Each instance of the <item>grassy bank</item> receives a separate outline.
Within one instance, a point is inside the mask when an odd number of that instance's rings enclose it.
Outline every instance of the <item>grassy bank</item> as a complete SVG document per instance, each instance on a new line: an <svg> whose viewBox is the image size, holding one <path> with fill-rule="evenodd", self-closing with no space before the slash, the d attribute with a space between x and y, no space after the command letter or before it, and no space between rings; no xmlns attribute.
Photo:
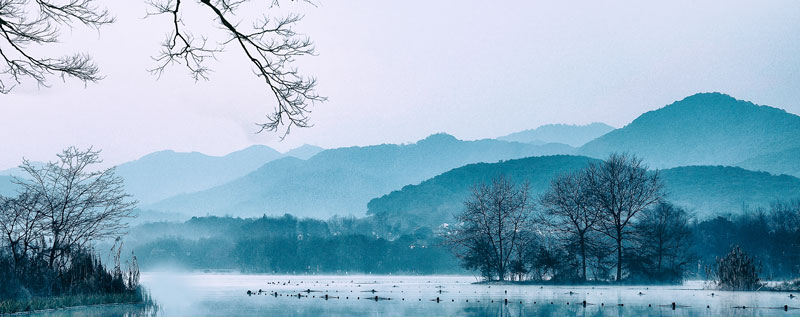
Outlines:
<svg viewBox="0 0 800 317"><path fill-rule="evenodd" d="M73 307L109 304L138 304L155 305L147 292L143 290L139 290L135 292L129 292L117 294L101 294L79 295L60 296L48 297L36 297L26 300L6 300L0 301L0 314L8 314L22 312L28 312L42 310L57 309Z"/></svg>

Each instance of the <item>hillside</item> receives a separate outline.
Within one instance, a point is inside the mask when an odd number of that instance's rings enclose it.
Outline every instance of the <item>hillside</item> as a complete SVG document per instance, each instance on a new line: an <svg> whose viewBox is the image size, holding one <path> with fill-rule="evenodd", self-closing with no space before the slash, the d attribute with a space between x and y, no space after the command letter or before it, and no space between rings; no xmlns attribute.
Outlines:
<svg viewBox="0 0 800 317"><path fill-rule="evenodd" d="M615 129L605 123L592 123L584 125L550 124L541 126L535 129L526 130L499 137L498 140L536 144L555 143L560 143L569 145L575 147L579 147L590 141L595 139Z"/></svg>
<svg viewBox="0 0 800 317"><path fill-rule="evenodd" d="M184 153L171 151L162 151L153 153L136 160L119 165L116 170L117 174L124 178L127 191L143 204L151 203L175 195L203 190L222 184L251 172L266 163L281 157L282 154L268 147L257 145L223 156L211 156L196 152Z"/></svg>
<svg viewBox="0 0 800 317"><path fill-rule="evenodd" d="M668 194L668 200L674 203L695 211L701 218L721 214L737 214L742 212L744 207L750 208L765 207L777 200L788 200L800 198L800 179L786 175L775 176L765 172L754 172L737 167L715 166L689 166L669 169L661 171Z"/></svg>
<svg viewBox="0 0 800 317"><path fill-rule="evenodd" d="M24 170L19 167L15 167L0 171L0 176L8 176L25 177L28 175ZM39 168L44 167L45 163L41 162L33 161L31 163L34 167Z"/></svg>
<svg viewBox="0 0 800 317"><path fill-rule="evenodd" d="M791 175L796 177L800 177L800 147L798 147L778 152L759 155L736 164L736 165L746 169L760 171L766 171L775 174L782 174Z"/></svg>
<svg viewBox="0 0 800 317"><path fill-rule="evenodd" d="M654 168L659 168L694 165L733 165L759 155L800 147L800 117L780 109L757 105L750 102L738 100L720 93L704 93L691 96L659 109L645 113L626 126L613 131L586 144L578 149L577 154L603 159L608 153L625 151L637 154Z"/></svg>
<svg viewBox="0 0 800 317"><path fill-rule="evenodd" d="M146 207L150 209L196 215L210 214L243 216L290 213L302 217L317 217L326 218L336 214L363 215L367 203L370 199L406 185L416 183L451 169L467 164L479 162L495 162L499 160L571 152L571 147L557 144L535 145L494 140L462 141L446 134L436 134L410 145L398 145L386 144L373 146L341 148L323 151L306 161L293 158L284 158L266 164L252 173L223 185L196 193L177 196Z"/></svg>
<svg viewBox="0 0 800 317"><path fill-rule="evenodd" d="M557 156L532 157L489 164L485 163L473 164L457 168L427 180L417 185L409 185L376 199L371 200L368 204L368 214L384 218L391 223L403 224L402 227L415 227L421 225L439 224L450 220L452 215L460 211L474 184L485 183L497 176L503 175L515 182L529 181L531 193L537 195L545 190L554 176L585 167L591 159L586 157L561 155Z"/></svg>
<svg viewBox="0 0 800 317"><path fill-rule="evenodd" d="M368 205L368 214L383 217L393 223L400 223L405 226L436 225L451 220L451 216L461 210L473 184L485 182L497 175L504 175L517 182L530 181L532 194L537 195L545 190L551 177L565 171L580 169L593 159L577 156L551 156L549 157L534 157L489 164L473 164L452 170L416 185L405 186L402 189L372 200ZM734 167L706 166L693 166L668 169L661 171L668 195L667 200L693 211L700 219L720 214L735 214L742 211L742 206L746 204L751 207L767 206L775 200L800 198L800 179L789 176L774 176L767 173L750 171Z"/></svg>
<svg viewBox="0 0 800 317"><path fill-rule="evenodd" d="M0 196L15 196L16 194L16 185L12 183L12 176L0 175Z"/></svg>
<svg viewBox="0 0 800 317"><path fill-rule="evenodd" d="M312 157L320 152L324 151L324 149L320 147L307 144L303 145L287 152L284 155L294 157L305 160Z"/></svg>
<svg viewBox="0 0 800 317"><path fill-rule="evenodd" d="M201 191L233 180L255 170L266 163L282 157L294 157L302 159L308 159L325 149L311 145L305 145L291 150L283 154L271 148L261 145L254 145L239 151L233 152L224 156L212 156L197 152L177 152L170 150L156 152L146 155L139 159L121 164L116 167L116 174L124 178L127 192L131 194L143 204L151 203L180 194ZM17 167L0 171L0 194L7 188L11 188L4 176L27 177L26 173ZM33 162L34 166L41 167L45 163Z"/></svg>

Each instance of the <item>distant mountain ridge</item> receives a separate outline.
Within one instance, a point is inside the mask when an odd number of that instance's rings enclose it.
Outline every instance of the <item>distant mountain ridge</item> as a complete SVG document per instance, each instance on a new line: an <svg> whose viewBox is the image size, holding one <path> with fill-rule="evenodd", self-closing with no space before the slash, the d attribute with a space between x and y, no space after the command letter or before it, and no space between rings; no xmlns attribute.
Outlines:
<svg viewBox="0 0 800 317"><path fill-rule="evenodd" d="M0 175L0 196L14 196L16 193L16 185L12 183L12 177L10 176L4 175Z"/></svg>
<svg viewBox="0 0 800 317"><path fill-rule="evenodd" d="M250 174L225 184L200 192L173 197L145 207L154 210L178 212L186 214L234 214L238 216L291 213L295 215L327 218L335 214L363 215L369 200L404 185L418 182L462 165L479 162L493 162L505 159L552 154L570 153L575 149L562 144L535 145L489 139L474 141L462 141L444 133L432 135L413 144L405 145L386 144L362 147L351 147L326 150L305 161L293 158L283 158L268 163Z"/></svg>
<svg viewBox="0 0 800 317"><path fill-rule="evenodd" d="M761 207L766 208L775 201L787 201L800 198L800 179L792 176L784 175L775 175L765 172L750 171L739 167L721 166L686 166L660 170L661 175L664 181L668 200L696 212L699 217L704 218L727 214L739 214L753 208Z"/></svg>
<svg viewBox="0 0 800 317"><path fill-rule="evenodd" d="M738 163L736 165L750 170L759 171L764 171L776 174L782 174L791 175L796 177L800 177L800 147L797 147L777 152L758 155Z"/></svg>
<svg viewBox="0 0 800 317"><path fill-rule="evenodd" d="M719 93L703 93L690 96L666 106L643 114L620 130L598 122L585 126L547 125L494 139L463 141L444 133L434 134L413 144L402 145L388 144L325 150L308 144L283 154L265 146L254 146L220 157L194 152L159 151L118 166L117 173L124 178L128 192L141 202L140 206L155 215L165 212L189 215L226 214L241 216L290 213L299 216L326 218L336 214L362 215L365 210L373 214L390 215L392 211L380 203L387 197L412 204L417 219L425 219L427 212L450 210L461 202L450 198L463 196L462 187L447 187L460 182L455 171L478 173L478 168L458 169L472 163L490 170L497 168L493 163L503 160L520 161L501 169L511 169L511 174L544 184L545 179L563 171L577 168L591 158L602 159L612 152L629 152L643 158L650 167L663 169L665 180L677 188L675 200L704 213L738 209L750 200L762 204L769 199L795 199L795 177L784 178L778 174L800 176L800 117L777 108L758 105ZM14 192L8 174L20 173L15 169L0 171L0 195ZM599 135L577 149L563 143L541 143L553 141L578 144L595 135ZM542 158L534 157L554 154L583 155ZM429 192L414 192L415 188L437 189ZM743 182L749 182L754 192L748 193ZM471 179L485 181L489 174L485 175ZM429 188L421 185L430 183L442 185ZM518 166L526 161L537 166ZM748 169L721 167L717 165L736 166ZM531 161L519 160L530 156Z"/></svg>
<svg viewBox="0 0 800 317"><path fill-rule="evenodd" d="M732 165L760 155L782 151L800 146L800 117L777 108L757 105L747 101L742 101L721 93L703 93L690 96L659 109L645 113L626 126L608 133L580 147L576 153L597 158L604 158L611 152L631 152L643 158L651 167L658 168L694 165Z"/></svg>
<svg viewBox="0 0 800 317"><path fill-rule="evenodd" d="M595 122L590 124L584 125L550 124L540 126L536 128L522 131L503 136L496 138L499 140L536 144L555 143L560 143L569 145L573 147L579 147L590 141L595 139L615 129L604 123Z"/></svg>
<svg viewBox="0 0 800 317"><path fill-rule="evenodd" d="M285 156L289 156L294 157L301 159L306 160L312 157L320 152L324 151L326 149L313 145L305 144L301 146L293 149L285 153Z"/></svg>
<svg viewBox="0 0 800 317"><path fill-rule="evenodd" d="M244 149L221 156L212 156L197 152L177 152L170 150L155 152L136 160L118 165L115 172L125 180L126 190L144 205L185 193L195 192L214 187L243 176L267 163L280 158L290 156L306 159L320 152L322 148L309 145L305 145L283 154L267 146L261 145L253 145Z"/></svg>
<svg viewBox="0 0 800 317"><path fill-rule="evenodd" d="M27 174L24 170L17 166L18 167L15 167L3 170L0 170L0 176L10 176L25 177ZM37 168L41 167L45 165L45 163L33 161L30 163Z"/></svg>
<svg viewBox="0 0 800 317"><path fill-rule="evenodd" d="M435 226L452 220L452 215L461 211L473 185L490 181L494 177L502 175L516 182L528 181L534 198L547 189L551 178L565 172L577 170L596 160L587 156L556 156L532 157L493 163L470 164L444 173L415 185L409 185L368 202L368 214L385 219L394 224L408 227ZM800 198L800 179L789 176L774 176L767 173L750 171L735 167L709 166L692 166L660 170L667 194L667 200L696 213L698 217L703 218L719 215L740 213L744 204L753 207L765 207L774 201Z"/></svg>
<svg viewBox="0 0 800 317"><path fill-rule="evenodd" d="M136 160L116 166L117 175L123 177L127 191L143 204L152 202L183 193L194 192L212 187L242 176L266 163L282 156L280 152L263 145L256 145L222 156L211 156L197 152L177 152L170 150L155 152Z"/></svg>

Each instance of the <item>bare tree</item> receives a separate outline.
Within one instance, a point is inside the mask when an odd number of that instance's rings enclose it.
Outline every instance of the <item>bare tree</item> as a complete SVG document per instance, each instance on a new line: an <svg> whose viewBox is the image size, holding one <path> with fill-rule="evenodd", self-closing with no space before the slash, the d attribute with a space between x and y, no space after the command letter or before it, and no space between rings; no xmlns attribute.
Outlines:
<svg viewBox="0 0 800 317"><path fill-rule="evenodd" d="M23 263L34 252L39 251L42 246L38 243L43 229L40 223L42 219L42 214L38 211L39 203L38 197L29 193L23 192L19 196L14 198L0 197L0 233L2 233L3 244L10 250L14 263L17 268L24 267Z"/></svg>
<svg viewBox="0 0 800 317"><path fill-rule="evenodd" d="M258 124L261 131L276 131L285 127L283 138L294 127L309 127L310 105L327 99L316 92L316 79L302 75L294 65L296 57L315 54L313 43L309 38L295 32L294 27L303 17L294 13L284 17L276 17L265 14L257 20L244 22L238 20L237 15L246 4L261 5L249 0L207 0L193 1L171 0L147 0L153 10L146 15L166 15L170 17L170 29L159 54L153 57L157 64L150 71L159 77L169 65L177 64L186 67L194 80L208 80L210 69L207 63L215 58L215 54L230 46L236 47L251 65L256 76L263 80L267 95L273 97L277 105L272 113L267 115L265 122ZM43 46L58 42L60 35L60 27L79 24L98 29L114 20L106 9L98 7L95 0L0 0L0 56L5 63L0 73L0 93L8 93L15 85L32 78L40 87L47 87L49 77L74 78L86 83L101 80L98 68L88 54L82 53L56 57L40 57L33 53L30 45ZM213 19L200 24L191 26L184 23L182 16L186 6L198 5L210 13ZM210 41L207 36L194 36L192 31L208 27L217 26L226 33L225 37ZM279 6L279 0L272 0L270 9ZM308 0L300 2L314 4Z"/></svg>
<svg viewBox="0 0 800 317"><path fill-rule="evenodd" d="M800 232L800 200L792 200L787 202L781 201L772 202L768 214L771 229L777 232L781 233Z"/></svg>
<svg viewBox="0 0 800 317"><path fill-rule="evenodd" d="M85 150L70 147L58 155L59 161L50 162L38 168L25 159L20 167L30 176L26 179L15 178L14 182L21 186L24 192L37 197L36 212L40 213L42 230L48 242L48 265L52 268L57 268L67 263L69 252L84 248L94 241L119 235L126 226L123 220L131 216L136 202L129 200L130 196L123 191L123 179L114 174L114 168L99 170L93 170L96 164L101 163L99 152L91 149Z"/></svg>
<svg viewBox="0 0 800 317"><path fill-rule="evenodd" d="M690 251L692 234L689 224L689 216L686 211L671 204L662 202L653 207L643 211L635 225L635 253L642 263L640 264L648 278L664 281L678 281L683 278L683 274L691 259Z"/></svg>
<svg viewBox="0 0 800 317"><path fill-rule="evenodd" d="M266 122L259 124L261 130L276 131L282 126L286 127L284 135L288 134L292 127L309 127L308 106L326 99L315 92L316 78L303 76L292 65L299 56L315 54L314 46L310 39L297 33L293 28L303 17L296 14L276 18L264 15L259 19L250 22L250 26L233 20L243 5L248 4L251 0L201 0L197 3L178 0L148 0L154 11L147 15L167 15L171 17L171 28L162 46L162 52L153 58L158 64L150 71L160 76L167 66L174 64L182 65L188 69L191 77L196 80L208 78L208 61L214 59L215 55L229 45L237 46L252 65L254 73L264 81L270 95L274 96L277 104L272 114L267 116ZM192 28L184 23L182 16L183 8L187 5L199 5L208 9L214 17L214 23L227 33L227 37L219 40L211 44L206 36L197 37L193 35ZM279 0L272 0L272 7L279 6Z"/></svg>
<svg viewBox="0 0 800 317"><path fill-rule="evenodd" d="M663 184L657 171L648 171L639 158L628 154L611 154L604 162L592 162L587 169L587 185L589 189L591 200L599 212L601 218L599 230L615 241L615 250L617 254L616 273L615 279L619 282L622 278L623 254L623 246L630 233L634 218L638 213L663 199Z"/></svg>
<svg viewBox="0 0 800 317"><path fill-rule="evenodd" d="M33 45L41 46L58 42L60 34L59 27L79 24L95 28L114 22L107 10L97 7L94 0L0 0L0 56L5 64L0 73L0 93L7 93L16 85L27 79L33 80L40 86L48 87L48 77L55 76L74 78L84 82L95 82L102 78L97 67L89 55L80 53L55 57L43 57L33 53L29 47Z"/></svg>
<svg viewBox="0 0 800 317"><path fill-rule="evenodd" d="M516 251L528 244L530 236L529 231L532 226L532 206L529 196L529 187L527 183L516 185L504 177L500 177L493 180L491 185L482 184L474 187L471 195L465 203L465 211L455 217L460 225L444 233L444 237L459 258L472 260L481 263L486 263L486 267L494 270L499 280L505 280L514 255L524 253Z"/></svg>
<svg viewBox="0 0 800 317"><path fill-rule="evenodd" d="M584 170L577 172L564 174L551 180L550 189L540 197L540 203L543 208L543 221L567 243L576 243L579 249L581 260L581 277L585 282L587 279L587 251L591 232L595 229L596 225L600 219L600 215L596 206L592 203L586 178L586 174Z"/></svg>

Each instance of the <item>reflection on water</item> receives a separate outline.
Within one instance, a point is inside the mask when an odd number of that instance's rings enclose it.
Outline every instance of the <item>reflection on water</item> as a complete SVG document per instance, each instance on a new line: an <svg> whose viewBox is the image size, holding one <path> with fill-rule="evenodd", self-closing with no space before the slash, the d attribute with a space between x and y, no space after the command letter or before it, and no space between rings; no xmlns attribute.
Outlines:
<svg viewBox="0 0 800 317"><path fill-rule="evenodd" d="M151 305L130 305L123 304L119 305L99 305L84 307L76 307L65 309L43 311L29 314L25 314L25 316L62 317L135 317L139 317L158 316L158 307Z"/></svg>
<svg viewBox="0 0 800 317"><path fill-rule="evenodd" d="M156 313L160 316L228 316L254 315L269 316L284 315L307 316L558 316L784 316L799 315L800 310L791 309L800 306L800 300L789 298L788 293L768 292L726 292L703 290L700 282L691 282L681 286L591 286L571 287L561 286L473 285L474 278L463 276L273 276L265 275L152 273L142 275L142 283L151 290L152 295L160 306L157 312L134 306L113 306L77 309L39 314L49 316L142 316ZM734 306L747 306L743 310ZM246 294L248 290L254 293L250 296ZM791 308L784 312L784 305Z"/></svg>

